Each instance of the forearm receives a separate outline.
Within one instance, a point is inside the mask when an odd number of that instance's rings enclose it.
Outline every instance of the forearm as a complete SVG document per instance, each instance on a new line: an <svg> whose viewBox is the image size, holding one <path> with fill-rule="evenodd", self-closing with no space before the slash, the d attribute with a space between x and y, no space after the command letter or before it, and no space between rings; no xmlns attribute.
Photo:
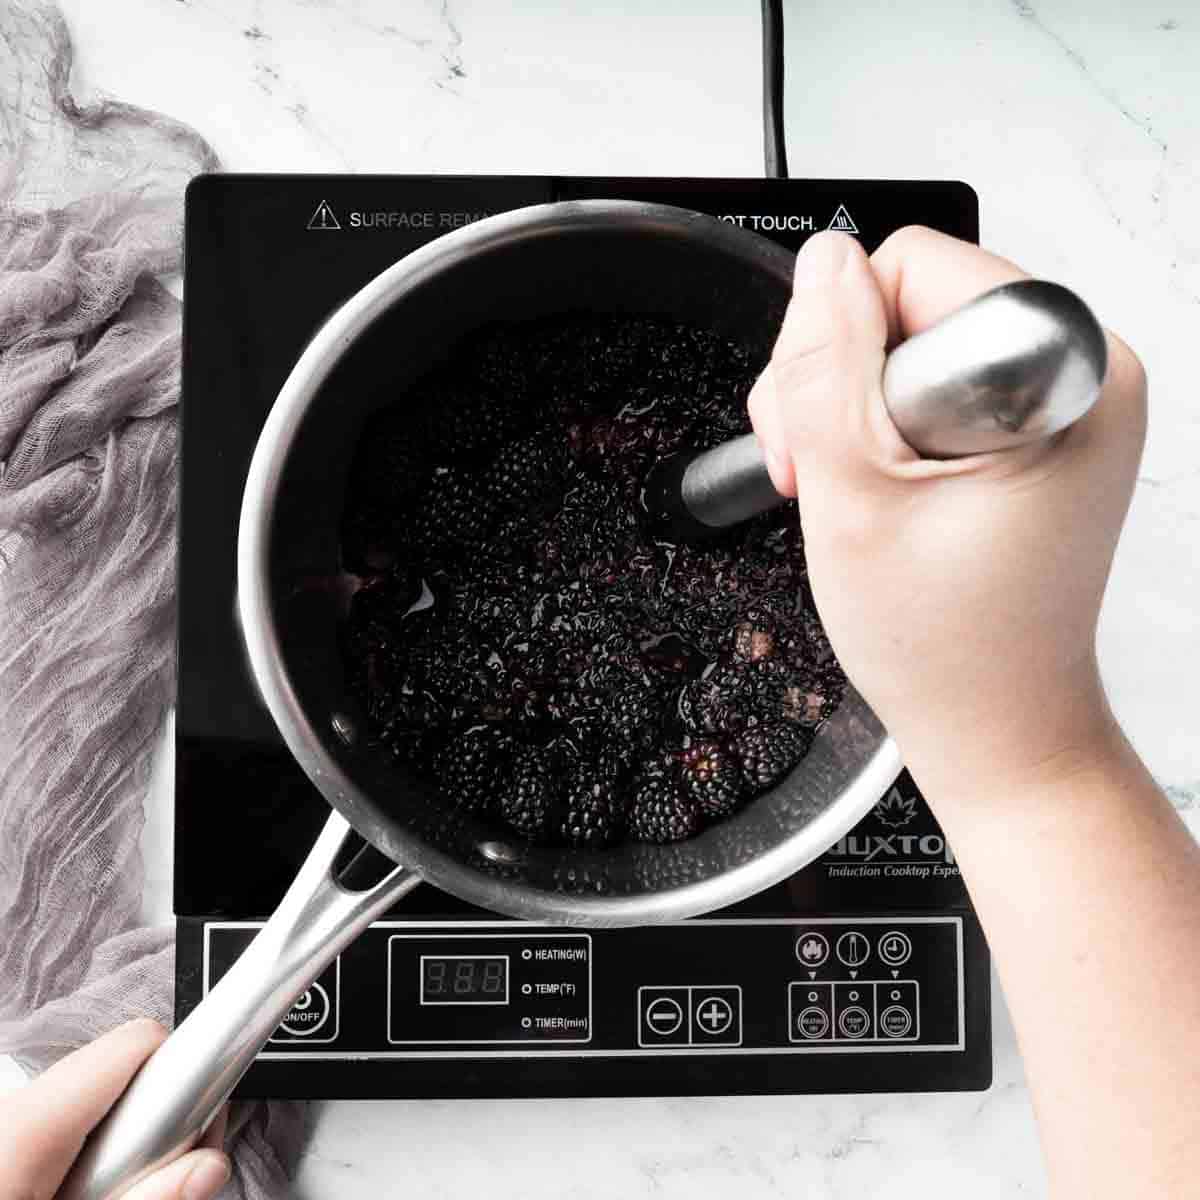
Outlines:
<svg viewBox="0 0 1200 1200"><path fill-rule="evenodd" d="M1194 1120L1200 1105L1200 850L1127 743L1114 728L1086 762L1056 763L1008 791L995 774L997 795L939 794L937 783L930 797L956 854L993 951L1024 1056L1056 1197L1194 1196L1200 1173L1200 1139Z"/></svg>

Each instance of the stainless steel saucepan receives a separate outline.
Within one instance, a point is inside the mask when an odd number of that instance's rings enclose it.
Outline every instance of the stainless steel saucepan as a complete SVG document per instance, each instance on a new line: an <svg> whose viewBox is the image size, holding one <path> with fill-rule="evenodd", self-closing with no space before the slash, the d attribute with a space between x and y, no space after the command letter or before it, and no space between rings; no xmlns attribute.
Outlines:
<svg viewBox="0 0 1200 1200"><path fill-rule="evenodd" d="M245 487L237 546L238 611L254 679L289 748L334 811L282 903L243 955L147 1063L88 1142L61 1194L74 1200L109 1200L194 1144L295 999L357 934L421 880L497 914L564 925L620 926L671 921L724 907L787 878L852 828L891 783L902 766L895 746L854 689L819 733L810 754L782 784L721 825L669 848L631 844L595 852L533 847L501 838L478 817L455 811L368 741L364 713L346 685L338 647L338 589L310 584L339 576L339 513L356 440L370 411L386 399L378 384L385 377L393 395L447 357L462 337L487 322L520 320L569 310L658 315L708 327L768 354L790 295L794 255L768 240L697 213L639 202L593 201L539 206L497 216L443 236L399 261L346 301L313 336L280 392L258 440ZM347 870L342 865L353 830L368 844ZM370 876L367 859L387 864Z"/></svg>

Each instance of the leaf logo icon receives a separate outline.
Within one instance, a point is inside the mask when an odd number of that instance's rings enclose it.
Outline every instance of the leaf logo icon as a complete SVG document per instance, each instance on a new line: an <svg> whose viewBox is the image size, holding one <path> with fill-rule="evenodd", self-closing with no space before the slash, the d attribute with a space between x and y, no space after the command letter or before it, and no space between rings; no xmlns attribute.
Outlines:
<svg viewBox="0 0 1200 1200"><path fill-rule="evenodd" d="M873 811L876 818L883 824L892 828L899 828L908 824L916 815L916 797L904 798L897 787L893 786L891 790L877 803Z"/></svg>

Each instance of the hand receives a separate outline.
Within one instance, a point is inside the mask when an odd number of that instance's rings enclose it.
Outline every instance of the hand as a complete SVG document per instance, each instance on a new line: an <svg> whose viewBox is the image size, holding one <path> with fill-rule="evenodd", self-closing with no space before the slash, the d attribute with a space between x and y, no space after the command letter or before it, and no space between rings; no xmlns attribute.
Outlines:
<svg viewBox="0 0 1200 1200"><path fill-rule="evenodd" d="M139 1067L163 1041L167 1032L153 1020L128 1022L61 1060L16 1094L18 1098L8 1103L0 1131L0 1197L24 1200L48 1200L56 1193L89 1133L119 1097ZM224 1138L227 1114L223 1108L197 1148L147 1177L127 1193L123 1200L208 1200L219 1192L230 1176L230 1160L219 1150Z"/></svg>
<svg viewBox="0 0 1200 1200"><path fill-rule="evenodd" d="M924 461L901 439L884 406L880 383L886 348L934 323L984 290L1024 275L1014 264L954 239L915 226L892 235L869 260L855 239L832 232L811 238L798 256L794 294L769 366L751 393L750 414L778 490L798 497L813 591L819 613L844 669L898 743L910 768L937 806L964 792L1011 794L1025 780L1089 757L1114 734L1095 663L1094 642L1099 606L1141 453L1145 420L1145 378L1137 358L1110 333L1109 371L1101 396L1089 415L1049 442L952 461Z"/></svg>

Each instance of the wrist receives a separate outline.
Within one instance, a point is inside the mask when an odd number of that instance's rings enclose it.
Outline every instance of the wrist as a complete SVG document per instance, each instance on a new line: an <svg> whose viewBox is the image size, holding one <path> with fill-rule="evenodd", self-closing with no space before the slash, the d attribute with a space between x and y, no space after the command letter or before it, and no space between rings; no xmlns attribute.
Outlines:
<svg viewBox="0 0 1200 1200"><path fill-rule="evenodd" d="M1038 703L1017 701L995 712L978 709L967 715L961 709L943 721L928 721L915 730L898 730L894 734L909 769L939 818L945 821L960 812L1011 812L1038 797L1066 786L1075 786L1082 778L1115 772L1137 762L1105 699L1097 671L1092 670L1062 690L1056 699L1042 691Z"/></svg>

